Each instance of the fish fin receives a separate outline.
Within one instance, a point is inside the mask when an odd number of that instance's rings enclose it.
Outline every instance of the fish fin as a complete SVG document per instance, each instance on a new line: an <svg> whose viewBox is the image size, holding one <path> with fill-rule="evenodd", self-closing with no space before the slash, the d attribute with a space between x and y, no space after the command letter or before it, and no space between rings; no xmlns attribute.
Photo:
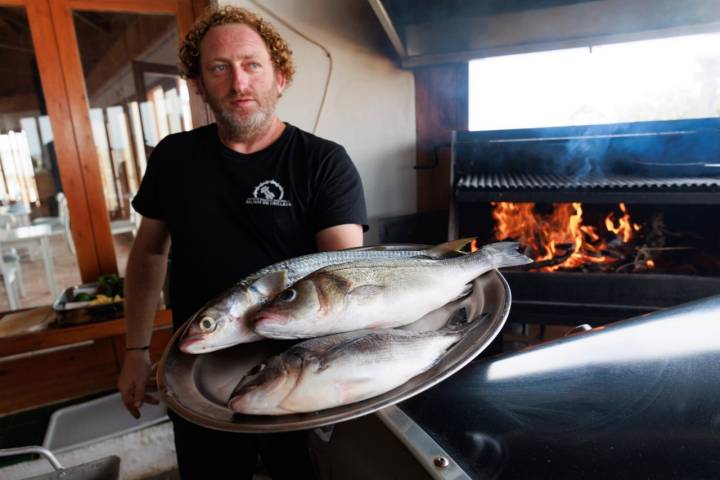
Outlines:
<svg viewBox="0 0 720 480"><path fill-rule="evenodd" d="M469 246L473 241L477 240L477 237L468 237L439 244L427 250L426 255L431 258L439 259L453 256L462 255L469 253Z"/></svg>
<svg viewBox="0 0 720 480"><path fill-rule="evenodd" d="M464 332L482 324L491 314L487 312L483 312L476 317L471 317L469 314L468 307L466 306L459 309L453 313L443 329L444 330L456 332Z"/></svg>
<svg viewBox="0 0 720 480"><path fill-rule="evenodd" d="M366 298L374 296L380 294L385 288L381 285L362 285L355 288L348 292L348 295L357 298Z"/></svg>
<svg viewBox="0 0 720 480"><path fill-rule="evenodd" d="M248 288L252 291L268 298L280 292L286 288L288 281L287 270L280 270L263 276L253 282Z"/></svg>
<svg viewBox="0 0 720 480"><path fill-rule="evenodd" d="M463 289L459 295L450 301L456 301L461 299L465 297L470 294L473 290L474 286L472 282L471 282L464 285Z"/></svg>
<svg viewBox="0 0 720 480"><path fill-rule="evenodd" d="M420 252L427 247L427 245L415 244L380 244L378 245L373 245L343 249L345 251L386 251L409 250L416 250Z"/></svg>

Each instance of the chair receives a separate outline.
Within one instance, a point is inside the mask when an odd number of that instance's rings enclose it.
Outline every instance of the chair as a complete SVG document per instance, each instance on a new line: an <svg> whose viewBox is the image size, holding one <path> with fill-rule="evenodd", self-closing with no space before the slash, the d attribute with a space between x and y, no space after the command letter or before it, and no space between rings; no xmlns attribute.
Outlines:
<svg viewBox="0 0 720 480"><path fill-rule="evenodd" d="M58 207L58 216L54 217L40 217L33 219L32 224L35 225L49 225L51 228L51 235L62 234L64 236L69 249L74 256L76 254L75 247L70 228L70 222L69 211L65 195L61 192L56 194L56 198Z"/></svg>
<svg viewBox="0 0 720 480"><path fill-rule="evenodd" d="M20 274L20 257L16 254L12 255L8 254L0 255L0 271L8 299L10 310L16 310L20 308L20 302L18 294L18 288L20 294L24 296L24 287L22 286Z"/></svg>
<svg viewBox="0 0 720 480"><path fill-rule="evenodd" d="M133 237L135 237L139 226L140 220L140 216L130 205L130 211L128 219L120 219L111 221L111 227L112 235L120 234L125 233L132 233Z"/></svg>
<svg viewBox="0 0 720 480"><path fill-rule="evenodd" d="M0 258L7 267L7 273L5 269L0 270L4 280L6 288L9 293L8 286L9 282L17 285L21 298L25 296L26 292L23 280L20 255L15 248L5 248L0 253ZM17 221L16 217L11 214L0 214L0 229L9 230L14 227ZM8 281L6 277L12 277ZM8 295L10 299L10 293Z"/></svg>

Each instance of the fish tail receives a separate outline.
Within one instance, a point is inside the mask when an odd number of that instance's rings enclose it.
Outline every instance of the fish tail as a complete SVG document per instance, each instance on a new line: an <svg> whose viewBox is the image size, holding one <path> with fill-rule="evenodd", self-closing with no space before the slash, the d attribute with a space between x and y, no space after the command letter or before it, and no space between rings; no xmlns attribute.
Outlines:
<svg viewBox="0 0 720 480"><path fill-rule="evenodd" d="M505 242L498 242L486 245L476 252L463 258L463 260L469 260L476 255L480 255L486 258L492 268L501 268L528 264L533 262L533 260L520 252L518 251L519 243L507 241Z"/></svg>
<svg viewBox="0 0 720 480"><path fill-rule="evenodd" d="M465 254L469 252L469 245L478 238L476 237L468 237L439 244L427 250L426 255L431 258L443 258L460 254Z"/></svg>

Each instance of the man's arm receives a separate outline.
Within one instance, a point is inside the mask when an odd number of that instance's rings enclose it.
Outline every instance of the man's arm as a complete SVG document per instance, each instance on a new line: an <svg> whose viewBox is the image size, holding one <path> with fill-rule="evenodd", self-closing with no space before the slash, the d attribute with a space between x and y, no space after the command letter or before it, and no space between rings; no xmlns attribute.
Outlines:
<svg viewBox="0 0 720 480"><path fill-rule="evenodd" d="M161 292L165 277L170 240L165 221L143 218L129 255L125 277L125 316L127 325L126 346L129 349L148 346L150 342L157 303ZM127 350L124 361L118 381L118 386L123 402L132 415L137 418L140 416L139 409L144 402L158 403L144 392L151 370L149 350Z"/></svg>
<svg viewBox="0 0 720 480"><path fill-rule="evenodd" d="M363 230L361 225L353 224L343 224L324 229L318 232L315 237L317 247L319 251L328 251L348 248L359 247L363 245Z"/></svg>

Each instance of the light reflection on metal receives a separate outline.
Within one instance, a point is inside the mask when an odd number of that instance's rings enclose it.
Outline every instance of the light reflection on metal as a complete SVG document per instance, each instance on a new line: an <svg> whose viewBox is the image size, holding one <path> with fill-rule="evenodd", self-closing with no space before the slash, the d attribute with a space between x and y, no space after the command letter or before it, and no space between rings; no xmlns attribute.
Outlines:
<svg viewBox="0 0 720 480"><path fill-rule="evenodd" d="M574 371L578 369L608 365L667 359L685 356L689 357L720 350L720 295L702 303L702 308L697 308L697 301L681 307L657 312L647 316L617 323L585 333L557 340L498 360L488 365L486 380L490 382L545 375L551 372Z"/></svg>

